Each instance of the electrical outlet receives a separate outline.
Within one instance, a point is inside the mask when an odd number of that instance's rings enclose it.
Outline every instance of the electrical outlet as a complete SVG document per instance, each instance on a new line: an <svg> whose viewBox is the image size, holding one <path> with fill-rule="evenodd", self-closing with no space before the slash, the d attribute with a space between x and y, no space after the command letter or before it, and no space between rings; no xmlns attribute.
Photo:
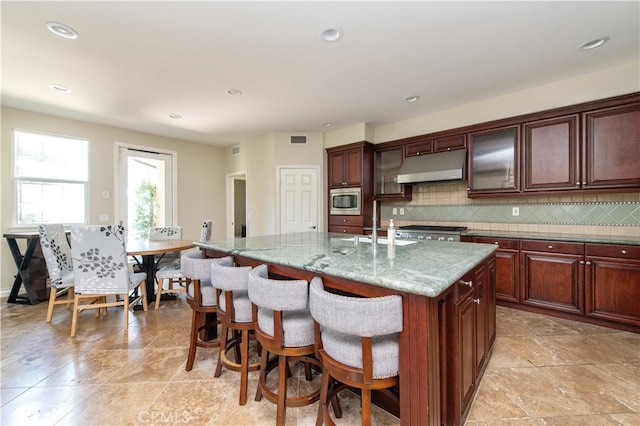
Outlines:
<svg viewBox="0 0 640 426"><path fill-rule="evenodd" d="M109 199L110 195L109 191L107 190L103 190L102 193L102 198L105 199Z"/></svg>
<svg viewBox="0 0 640 426"><path fill-rule="evenodd" d="M395 215L397 215L397 208L393 208L392 210L392 214Z"/></svg>
<svg viewBox="0 0 640 426"><path fill-rule="evenodd" d="M512 216L519 216L519 207L512 207Z"/></svg>
<svg viewBox="0 0 640 426"><path fill-rule="evenodd" d="M107 214L100 214L99 217L99 221L103 222L107 222L109 219L109 215Z"/></svg>
<svg viewBox="0 0 640 426"><path fill-rule="evenodd" d="M400 208L399 210L399 214L402 215L404 215L404 208Z"/></svg>

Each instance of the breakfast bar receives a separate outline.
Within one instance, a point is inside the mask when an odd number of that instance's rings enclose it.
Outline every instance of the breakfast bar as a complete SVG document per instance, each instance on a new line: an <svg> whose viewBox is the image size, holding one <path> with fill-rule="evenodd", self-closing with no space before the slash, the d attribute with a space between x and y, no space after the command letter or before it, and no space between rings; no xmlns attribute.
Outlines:
<svg viewBox="0 0 640 426"><path fill-rule="evenodd" d="M277 277L311 280L315 276L321 277L325 286L335 290L368 297L397 294L403 298L403 330L400 335L400 398L399 417L403 425L451 425L464 423L480 379L489 360L495 336L495 246L487 244L431 241L401 241L391 247L381 238L376 245L366 238L343 234L310 232L200 242L194 243L209 257L233 256L239 265L269 264L270 273Z"/></svg>

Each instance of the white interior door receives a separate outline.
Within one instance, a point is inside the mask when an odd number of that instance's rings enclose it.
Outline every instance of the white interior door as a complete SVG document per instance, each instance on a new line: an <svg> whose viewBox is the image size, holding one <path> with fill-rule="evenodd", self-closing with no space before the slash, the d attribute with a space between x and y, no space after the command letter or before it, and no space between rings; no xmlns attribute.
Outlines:
<svg viewBox="0 0 640 426"><path fill-rule="evenodd" d="M280 232L284 233L318 231L318 168L281 168L279 175L280 189L279 193L280 197Z"/></svg>
<svg viewBox="0 0 640 426"><path fill-rule="evenodd" d="M118 220L126 226L128 239L146 239L148 235L148 229L153 226L175 226L176 205L174 197L174 170L175 154L164 152L155 152L123 146L118 146L119 183L118 192Z"/></svg>

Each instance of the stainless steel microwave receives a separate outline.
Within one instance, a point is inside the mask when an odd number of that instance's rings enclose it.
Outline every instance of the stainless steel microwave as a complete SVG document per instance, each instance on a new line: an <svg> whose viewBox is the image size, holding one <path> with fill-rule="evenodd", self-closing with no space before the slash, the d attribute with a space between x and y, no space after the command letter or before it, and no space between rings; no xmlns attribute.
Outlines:
<svg viewBox="0 0 640 426"><path fill-rule="evenodd" d="M361 215L361 199L362 193L361 188L356 187L354 188L339 188L330 190L330 215Z"/></svg>

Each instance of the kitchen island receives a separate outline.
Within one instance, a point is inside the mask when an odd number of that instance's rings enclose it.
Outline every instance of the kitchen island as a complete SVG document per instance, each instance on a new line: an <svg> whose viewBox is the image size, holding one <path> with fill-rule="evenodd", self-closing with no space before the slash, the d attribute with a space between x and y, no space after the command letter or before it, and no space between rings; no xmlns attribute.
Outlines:
<svg viewBox="0 0 640 426"><path fill-rule="evenodd" d="M489 359L495 337L495 246L486 244L430 241L400 242L394 246L379 244L373 245L364 239L338 234L313 232L232 239L194 243L210 257L233 255L239 265L269 264L270 273L275 277L310 280L315 276L321 277L326 287L347 293L369 297L396 294L403 298L403 330L400 335L400 402L399 413L402 424L460 425L468 413L477 385Z"/></svg>

